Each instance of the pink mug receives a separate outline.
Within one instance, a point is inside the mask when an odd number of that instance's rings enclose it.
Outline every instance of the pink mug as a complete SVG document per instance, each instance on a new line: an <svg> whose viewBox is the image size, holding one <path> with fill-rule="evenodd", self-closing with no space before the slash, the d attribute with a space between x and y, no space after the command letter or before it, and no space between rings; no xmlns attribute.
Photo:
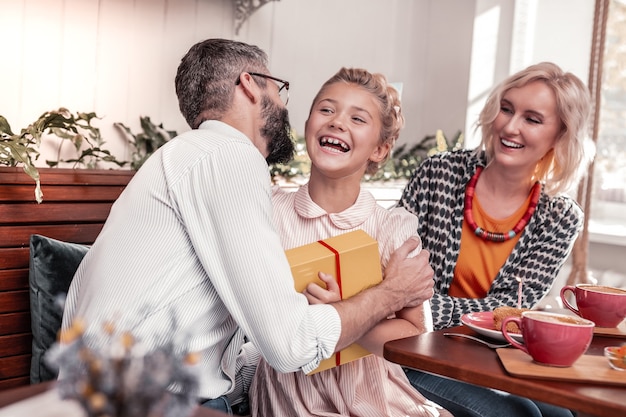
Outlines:
<svg viewBox="0 0 626 417"><path fill-rule="evenodd" d="M588 284L579 284L575 286L567 285L561 289L560 294L564 306L579 316L592 321L599 327L617 327L626 316L626 290L614 287ZM576 307L569 303L566 294L571 291L574 294L576 302Z"/></svg>
<svg viewBox="0 0 626 417"><path fill-rule="evenodd" d="M502 323L502 333L506 340L514 347L520 349L532 357L534 361L540 364L561 367L569 367L581 356L585 353L589 346L593 337L594 323L589 320L574 316L540 311L524 311L520 317L506 317ZM512 338L506 328L509 322L515 322L521 330L523 345Z"/></svg>

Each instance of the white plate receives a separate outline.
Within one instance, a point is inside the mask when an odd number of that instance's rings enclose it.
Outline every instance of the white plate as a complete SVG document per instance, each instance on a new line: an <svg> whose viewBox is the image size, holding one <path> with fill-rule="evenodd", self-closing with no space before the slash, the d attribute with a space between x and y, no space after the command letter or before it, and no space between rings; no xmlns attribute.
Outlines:
<svg viewBox="0 0 626 417"><path fill-rule="evenodd" d="M461 320L462 324L482 335L493 339L506 342L506 340L500 331L495 330L493 319L493 313L489 311L487 312L470 313L462 315ZM513 339L519 342L523 342L522 334L509 333Z"/></svg>

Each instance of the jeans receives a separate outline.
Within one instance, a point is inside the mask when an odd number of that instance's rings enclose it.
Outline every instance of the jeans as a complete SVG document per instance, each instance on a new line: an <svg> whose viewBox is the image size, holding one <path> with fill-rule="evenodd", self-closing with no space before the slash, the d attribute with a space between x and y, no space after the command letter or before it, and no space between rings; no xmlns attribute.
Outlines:
<svg viewBox="0 0 626 417"><path fill-rule="evenodd" d="M204 400L200 401L200 406L212 409L221 411L229 415L237 415L246 416L250 414L249 402L247 398L241 402L235 405L231 405L229 401L226 396L222 396L214 399Z"/></svg>
<svg viewBox="0 0 626 417"><path fill-rule="evenodd" d="M435 402L448 410L456 417L571 417L575 415L570 410L506 393L434 375L411 369L404 368L405 373L413 386L428 399Z"/></svg>
<svg viewBox="0 0 626 417"><path fill-rule="evenodd" d="M213 399L206 400L199 404L203 407L221 411L229 415L233 415L233 412L229 402L225 396L223 396Z"/></svg>

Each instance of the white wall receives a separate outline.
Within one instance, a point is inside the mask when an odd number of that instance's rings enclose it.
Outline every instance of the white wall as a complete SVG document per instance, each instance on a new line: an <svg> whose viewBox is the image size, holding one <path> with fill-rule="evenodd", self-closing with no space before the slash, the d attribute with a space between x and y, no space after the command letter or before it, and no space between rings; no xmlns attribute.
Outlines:
<svg viewBox="0 0 626 417"><path fill-rule="evenodd" d="M234 32L232 24L234 13L232 1L225 0L0 0L0 50L3 58L0 67L0 114L7 118L15 132L31 123L42 113L63 106L74 112L95 112L103 118L98 124L107 142L106 147L112 150L122 159L129 159L124 142L112 125L120 121L139 131L139 117L145 115L169 129L181 131L188 129L178 110L173 81L178 63L188 48L198 40L218 36L231 38ZM44 165L45 155L38 161L38 165Z"/></svg>
<svg viewBox="0 0 626 417"><path fill-rule="evenodd" d="M407 125L400 141L416 141L440 128L451 134L464 126L474 2L469 0L283 0L265 5L246 22L237 36L234 32L234 3L229 0L0 0L0 47L4 58L0 70L0 113L8 119L14 131L25 127L45 111L64 106L72 111L95 112L103 118L98 123L110 148L123 159L128 159L123 141L111 124L120 121L138 132L140 116L147 115L170 130L185 131L187 127L178 110L173 81L180 58L194 42L210 37L225 37L257 44L269 53L272 73L292 82L289 108L294 129L302 131L310 103L319 86L342 66L358 66L385 73L391 81L403 82L404 111L407 117ZM42 157L37 164L44 165Z"/></svg>
<svg viewBox="0 0 626 417"><path fill-rule="evenodd" d="M468 82L468 73L475 0L355 0L351 1L319 0L282 0L265 6L252 16L242 39L248 42L258 44L271 52L272 71L292 81L293 85L289 108L293 125L300 132L303 128L311 101L321 84L343 66L356 66L383 73L392 81L403 83L403 108L408 122L399 142L418 140L440 128L451 134L464 127L465 110L464 106ZM273 20L274 24L268 36L258 27Z"/></svg>
<svg viewBox="0 0 626 417"><path fill-rule="evenodd" d="M528 18L537 24L530 28L535 40L529 60L546 59L587 68L593 0L282 0L269 3L255 12L236 35L234 29L234 0L0 0L0 49L3 59L0 69L0 115L6 116L15 132L33 122L42 112L63 106L73 111L95 112L103 118L98 123L110 148L122 159L129 159L122 139L112 126L114 122L122 122L138 132L139 117L145 115L169 129L181 132L188 129L178 110L173 81L179 60L193 43L209 37L232 38L259 45L269 53L272 73L292 82L289 107L293 127L301 133L313 95L322 83L342 66L358 66L386 74L390 81L403 82L403 110L408 121L399 142L414 142L440 128L449 136L460 130L468 132L487 91L511 71L514 12L533 3L536 13Z"/></svg>
<svg viewBox="0 0 626 417"><path fill-rule="evenodd" d="M0 114L7 118L16 132L25 127L44 112L63 106L73 111L95 112L102 117L98 124L111 150L121 159L130 159L123 140L111 125L120 121L139 132L139 116L148 116L168 129L181 132L188 129L179 111L174 90L174 77L180 59L193 43L211 37L226 37L259 45L269 53L272 73L290 81L292 86L289 108L293 126L301 133L313 95L322 83L342 66L359 66L386 74L390 80L403 83L403 110L408 122L399 142L413 142L441 128L448 136L460 129L469 134L484 99L491 87L512 72L534 62L552 60L587 82L594 0L281 0L264 5L243 25L239 34L234 34L234 0L0 0ZM607 249L592 245L590 261L616 269L626 270L619 265L619 256L603 256ZM44 165L45 154L37 163Z"/></svg>

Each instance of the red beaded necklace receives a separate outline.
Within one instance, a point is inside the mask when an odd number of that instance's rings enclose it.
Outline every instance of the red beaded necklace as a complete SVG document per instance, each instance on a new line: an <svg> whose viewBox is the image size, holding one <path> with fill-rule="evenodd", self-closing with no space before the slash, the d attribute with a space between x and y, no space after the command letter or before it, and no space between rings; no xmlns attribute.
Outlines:
<svg viewBox="0 0 626 417"><path fill-rule="evenodd" d="M511 239L521 232L532 216L537 206L541 191L541 186L540 182L536 182L532 190L532 195L530 203L525 213L512 230L507 233L491 232L480 228L474 221L472 210L476 184L480 175L483 170L483 166L478 166L475 173L467 184L465 195L465 200L464 217L472 231L478 236L485 240L497 242L503 242Z"/></svg>

